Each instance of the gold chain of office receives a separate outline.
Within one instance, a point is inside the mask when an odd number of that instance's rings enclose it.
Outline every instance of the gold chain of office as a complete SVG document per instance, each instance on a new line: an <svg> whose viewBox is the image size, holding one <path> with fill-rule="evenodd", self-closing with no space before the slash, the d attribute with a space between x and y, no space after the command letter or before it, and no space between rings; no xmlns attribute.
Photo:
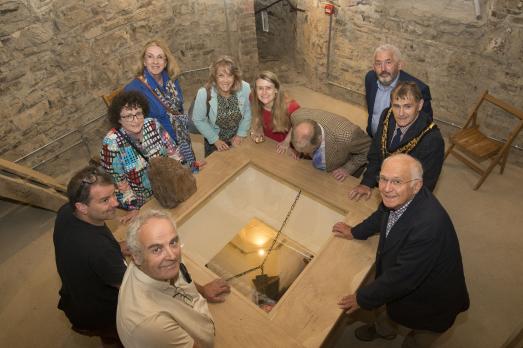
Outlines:
<svg viewBox="0 0 523 348"><path fill-rule="evenodd" d="M408 153L412 151L426 134L434 128L437 128L437 125L433 122L429 123L431 124L424 129L423 129L419 135L412 139L406 144L402 146L395 151L391 153L387 150L389 124L390 116L392 112L392 108L390 108L384 120L383 130L381 138L381 146L382 158L385 158L392 154L399 153Z"/></svg>

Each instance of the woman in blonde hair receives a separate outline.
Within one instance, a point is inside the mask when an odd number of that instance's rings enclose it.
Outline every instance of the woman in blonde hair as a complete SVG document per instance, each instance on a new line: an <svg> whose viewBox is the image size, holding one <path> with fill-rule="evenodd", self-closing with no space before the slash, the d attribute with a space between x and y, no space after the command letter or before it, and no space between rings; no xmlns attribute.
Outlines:
<svg viewBox="0 0 523 348"><path fill-rule="evenodd" d="M182 91L177 78L180 73L180 69L168 46L162 41L158 39L153 39L145 44L144 50L140 56L140 60L136 78L131 81L124 89L127 91L136 90L141 92L147 99L149 106L149 113L147 116L158 120L161 125L175 142L179 148L186 162L195 170L200 164L195 161L195 156L193 151L188 129L188 125L189 117L184 113L183 104L184 101Z"/></svg>
<svg viewBox="0 0 523 348"><path fill-rule="evenodd" d="M254 100L252 103L252 118L251 137L256 142L262 142L265 136L278 142L277 149L278 153L284 153L289 148L290 140L290 130L291 126L290 115L300 107L296 101L289 98L282 90L277 76L273 72L267 71L263 71L257 77L254 84L253 91Z"/></svg>
<svg viewBox="0 0 523 348"><path fill-rule="evenodd" d="M232 146L239 146L248 133L251 122L251 112L249 99L250 87L248 83L242 80L240 70L232 58L227 56L222 56L211 65L209 79L205 86L199 89L195 101L192 115L194 124L198 130L205 138L205 156L209 155L216 150L221 151L226 151Z"/></svg>

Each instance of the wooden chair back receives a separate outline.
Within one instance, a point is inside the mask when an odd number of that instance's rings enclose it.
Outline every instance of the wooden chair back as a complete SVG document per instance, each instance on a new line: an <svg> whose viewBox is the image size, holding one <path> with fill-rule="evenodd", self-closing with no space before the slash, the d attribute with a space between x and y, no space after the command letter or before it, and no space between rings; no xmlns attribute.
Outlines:
<svg viewBox="0 0 523 348"><path fill-rule="evenodd" d="M112 101L116 95L123 91L123 88L119 88L113 91L109 94L107 95L103 95L102 98L107 107L109 107Z"/></svg>
<svg viewBox="0 0 523 348"><path fill-rule="evenodd" d="M486 89L481 94L471 110L467 121L462 129L450 137L450 145L445 155L445 159L451 153L482 176L474 188L475 191L480 187L495 166L500 165L500 173L502 174L504 170L510 148L515 139L523 127L523 112L502 100L490 95ZM505 111L511 115L519 119L509 133L506 141L501 141L490 138L480 131L480 126L478 122L478 110L485 101ZM479 164L487 159L492 160L486 169Z"/></svg>

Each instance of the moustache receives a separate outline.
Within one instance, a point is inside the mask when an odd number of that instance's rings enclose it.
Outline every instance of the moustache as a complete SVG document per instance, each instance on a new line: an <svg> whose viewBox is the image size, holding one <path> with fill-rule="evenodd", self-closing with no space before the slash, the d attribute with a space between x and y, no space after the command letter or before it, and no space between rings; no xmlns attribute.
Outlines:
<svg viewBox="0 0 523 348"><path fill-rule="evenodd" d="M170 260L165 262L161 264L161 267L170 267L178 263L180 261L177 259L173 259L175 260Z"/></svg>

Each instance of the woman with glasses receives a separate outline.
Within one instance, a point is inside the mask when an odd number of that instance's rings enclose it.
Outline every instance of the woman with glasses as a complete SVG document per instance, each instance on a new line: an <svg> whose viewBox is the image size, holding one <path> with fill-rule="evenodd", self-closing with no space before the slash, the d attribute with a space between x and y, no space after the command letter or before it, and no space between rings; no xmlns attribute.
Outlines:
<svg viewBox="0 0 523 348"><path fill-rule="evenodd" d="M222 56L211 65L209 79L205 86L199 89L195 101L192 115L194 124L198 130L205 138L205 156L209 155L216 150L221 151L226 151L232 146L239 146L248 133L251 121L251 114L249 98L250 92L250 85L241 79L241 73L239 68L232 58L227 56Z"/></svg>
<svg viewBox="0 0 523 348"><path fill-rule="evenodd" d="M108 110L109 120L113 127L104 138L100 155L102 166L107 173L111 175L116 186L116 195L121 208L128 210L138 210L152 195L151 185L147 173L148 162L151 158L161 156L168 156L182 162L186 162L177 143L171 137L157 119L143 117L149 110L147 100L140 92L131 91L118 94L113 100Z"/></svg>
<svg viewBox="0 0 523 348"><path fill-rule="evenodd" d="M195 158L188 129L188 116L184 113L183 104L184 100L181 88L177 77L180 73L180 69L168 46L162 41L158 39L153 39L146 44L139 60L136 78L129 83L124 89L126 91L136 90L141 92L147 99L149 106L149 112L146 117L156 118L174 141L179 145L180 151L189 165L196 169L200 165Z"/></svg>
<svg viewBox="0 0 523 348"><path fill-rule="evenodd" d="M301 106L294 100L289 98L282 90L277 75L270 71L263 71L256 78L253 89L252 115L251 138L257 143L263 142L265 136L274 140L278 143L277 148L277 153L285 153L289 147L290 141L290 132L291 126L290 115ZM292 155L297 156L297 154L294 150Z"/></svg>

